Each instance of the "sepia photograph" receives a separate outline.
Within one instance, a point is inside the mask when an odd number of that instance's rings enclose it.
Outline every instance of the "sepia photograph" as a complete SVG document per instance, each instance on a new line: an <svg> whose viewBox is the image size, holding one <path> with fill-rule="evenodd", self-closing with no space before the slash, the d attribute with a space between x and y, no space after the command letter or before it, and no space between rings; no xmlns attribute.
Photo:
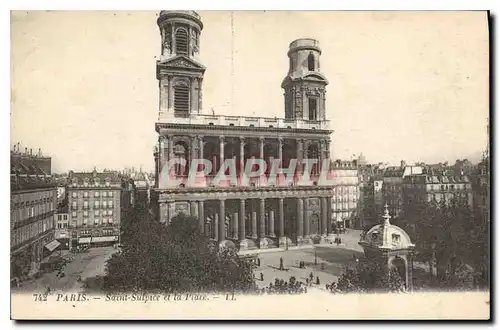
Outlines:
<svg viewBox="0 0 500 330"><path fill-rule="evenodd" d="M168 10L144 11L23 11L10 11L10 266L11 318L15 320L108 319L227 319L322 319L333 320L458 319L490 320L490 237L490 73L490 13L486 11L218 11Z"/></svg>

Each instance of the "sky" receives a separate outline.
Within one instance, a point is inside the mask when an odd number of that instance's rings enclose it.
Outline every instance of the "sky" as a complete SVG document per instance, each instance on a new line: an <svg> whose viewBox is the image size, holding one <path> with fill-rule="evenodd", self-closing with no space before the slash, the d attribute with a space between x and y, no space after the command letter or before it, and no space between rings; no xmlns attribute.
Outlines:
<svg viewBox="0 0 500 330"><path fill-rule="evenodd" d="M336 159L347 159L362 153L369 162L441 162L465 158L476 162L487 145L487 127L489 108L489 49L487 15L481 12L234 12L232 30L230 11L200 11L204 27L201 33L200 60L207 68L203 82L203 113L211 113L212 106L218 115L284 117L284 101L281 83L288 71L287 51L291 41L305 37L318 39L322 50L320 71L328 78L326 111L332 130L331 156ZM155 21L159 12L75 12L32 12L18 11L11 14L11 146L19 142L22 148L42 149L44 154L52 156L52 172L74 170L140 168L151 171L154 167L153 150L158 138L154 128L158 115L159 94L155 65L160 53L160 33Z"/></svg>

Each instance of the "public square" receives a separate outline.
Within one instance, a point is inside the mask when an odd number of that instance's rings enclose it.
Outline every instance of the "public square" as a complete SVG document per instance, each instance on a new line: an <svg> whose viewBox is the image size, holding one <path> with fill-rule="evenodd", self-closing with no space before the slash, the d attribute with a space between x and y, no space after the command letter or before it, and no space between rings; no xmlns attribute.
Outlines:
<svg viewBox="0 0 500 330"><path fill-rule="evenodd" d="M332 244L324 244L301 248L277 249L273 249L273 251L258 251L258 257L260 260L260 266L256 267L254 271L256 282L259 288L263 288L274 282L275 278L282 279L288 281L291 276L295 276L296 280L305 283L312 272L313 274L313 287L320 289L325 289L326 284L337 282L339 277L343 274L347 266L353 267L357 261L355 260L363 254L362 249L357 243L359 239L361 231L357 230L347 230L347 233L341 235L342 241L342 245ZM280 262L280 258L283 258L283 268L286 270L279 270ZM301 261L304 263L305 268L298 268ZM320 280L320 284L316 285L317 276ZM262 272L264 280L259 280Z"/></svg>
<svg viewBox="0 0 500 330"><path fill-rule="evenodd" d="M92 248L83 253L70 253L67 251L62 251L61 256L66 259L71 261L64 266L63 270L65 277L57 277L57 271L53 271L48 273L43 274L40 278L23 283L19 288L13 288L13 292L28 292L41 293L45 292L49 287L51 291L61 291L80 292L82 283L78 281L79 276L83 280L87 278L105 274L105 266L106 260L112 256L118 250L112 247L101 247L99 248Z"/></svg>

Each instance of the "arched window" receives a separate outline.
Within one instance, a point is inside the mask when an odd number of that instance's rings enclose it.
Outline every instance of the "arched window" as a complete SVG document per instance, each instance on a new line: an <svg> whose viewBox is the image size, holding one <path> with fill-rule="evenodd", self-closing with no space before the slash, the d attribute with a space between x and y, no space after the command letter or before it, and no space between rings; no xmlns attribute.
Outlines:
<svg viewBox="0 0 500 330"><path fill-rule="evenodd" d="M182 29L177 29L176 34L175 32L176 54L179 55L188 55L188 35L186 30Z"/></svg>
<svg viewBox="0 0 500 330"><path fill-rule="evenodd" d="M314 71L315 69L315 61L314 56L311 52L308 57L308 70L310 71Z"/></svg>
<svg viewBox="0 0 500 330"><path fill-rule="evenodd" d="M181 83L174 86L174 106L175 112L178 112L187 114L189 111L189 86L186 84Z"/></svg>
<svg viewBox="0 0 500 330"><path fill-rule="evenodd" d="M310 98L308 99L309 105L309 120L317 120L317 99L315 98Z"/></svg>

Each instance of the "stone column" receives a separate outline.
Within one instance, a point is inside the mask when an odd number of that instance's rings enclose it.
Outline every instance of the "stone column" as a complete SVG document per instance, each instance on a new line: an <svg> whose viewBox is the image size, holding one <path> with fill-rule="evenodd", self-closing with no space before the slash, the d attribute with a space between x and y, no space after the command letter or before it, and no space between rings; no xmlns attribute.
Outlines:
<svg viewBox="0 0 500 330"><path fill-rule="evenodd" d="M332 223L331 225L332 219L332 206L331 208L332 199L333 198L329 197L327 199L327 234L330 235L332 234Z"/></svg>
<svg viewBox="0 0 500 330"><path fill-rule="evenodd" d="M172 75L167 77L168 81L168 109L169 111L173 111L174 105L174 94L173 83L173 79Z"/></svg>
<svg viewBox="0 0 500 330"><path fill-rule="evenodd" d="M309 199L305 198L304 203L304 208L303 206L304 212L304 237L309 237L310 233L310 220L308 214L308 200Z"/></svg>
<svg viewBox="0 0 500 330"><path fill-rule="evenodd" d="M257 233L257 212L253 210L252 211L251 215L252 219L251 218L252 222L252 239L256 239L258 238Z"/></svg>
<svg viewBox="0 0 500 330"><path fill-rule="evenodd" d="M326 140L326 153L325 157L328 159L330 159L330 141L328 140Z"/></svg>
<svg viewBox="0 0 500 330"><path fill-rule="evenodd" d="M203 136L199 135L200 136L197 136L199 148L199 152L198 156L200 159L204 159L204 152L203 147L204 149L204 143Z"/></svg>
<svg viewBox="0 0 500 330"><path fill-rule="evenodd" d="M220 223L219 218L219 214L215 213L214 216L214 227L213 231L214 239L217 241L219 241L219 229Z"/></svg>
<svg viewBox="0 0 500 330"><path fill-rule="evenodd" d="M280 160L280 170L283 166L283 138L280 137L278 140L279 144L279 152L278 156Z"/></svg>
<svg viewBox="0 0 500 330"><path fill-rule="evenodd" d="M169 201L168 204L168 223L170 223L172 218L174 217L175 211L175 202L173 201Z"/></svg>
<svg viewBox="0 0 500 330"><path fill-rule="evenodd" d="M322 140L320 142L319 159L319 161L318 168L320 172L322 169L323 161L325 153L325 142L326 141Z"/></svg>
<svg viewBox="0 0 500 330"><path fill-rule="evenodd" d="M224 161L224 136L221 136L219 137L220 141L220 165L219 169L222 168Z"/></svg>
<svg viewBox="0 0 500 330"><path fill-rule="evenodd" d="M275 211L271 210L269 212L269 236L272 237L276 237L275 233L274 222L274 212Z"/></svg>
<svg viewBox="0 0 500 330"><path fill-rule="evenodd" d="M205 234L204 229L204 224L205 220L204 213L204 201L199 201L198 214L199 222L199 226L200 232Z"/></svg>
<svg viewBox="0 0 500 330"><path fill-rule="evenodd" d="M197 205L196 201L191 201L190 204L190 214L191 216L195 216L199 215L197 214L196 203Z"/></svg>
<svg viewBox="0 0 500 330"><path fill-rule="evenodd" d="M259 138L260 144L259 143L260 149L260 159L263 160L264 158L264 142L265 138L263 137L261 137Z"/></svg>
<svg viewBox="0 0 500 330"><path fill-rule="evenodd" d="M219 221L219 234L218 241L220 242L226 239L225 234L225 200L221 199L220 202Z"/></svg>
<svg viewBox="0 0 500 330"><path fill-rule="evenodd" d="M303 174L304 164L302 163L303 161L303 156L304 150L303 152L304 144L304 143L302 139L298 139L300 140L297 140L297 160L296 171L301 175Z"/></svg>
<svg viewBox="0 0 500 330"><path fill-rule="evenodd" d="M298 241L303 238L303 229L304 225L303 224L304 206L304 202L302 198L298 198L297 201L297 222L296 226L297 234L297 241Z"/></svg>
<svg viewBox="0 0 500 330"><path fill-rule="evenodd" d="M279 198L279 237L281 238L285 236L284 229L284 200L283 198Z"/></svg>
<svg viewBox="0 0 500 330"><path fill-rule="evenodd" d="M198 113L201 113L202 109L203 93L202 86L203 78L199 77L198 80Z"/></svg>
<svg viewBox="0 0 500 330"><path fill-rule="evenodd" d="M239 234L239 240L241 241L245 239L246 239L246 235L245 230L246 226L245 219L246 210L245 212L245 199L241 199L240 202L240 210L239 215L240 215Z"/></svg>
<svg viewBox="0 0 500 330"><path fill-rule="evenodd" d="M238 174L242 175L242 173L244 173L245 164L244 163L244 145L245 147L244 137L240 136L240 173Z"/></svg>
<svg viewBox="0 0 500 330"><path fill-rule="evenodd" d="M190 103L189 114L192 114L194 110L198 109L197 108L196 104L198 100L198 99L194 82L195 80L195 78L193 77L189 77L190 83Z"/></svg>
<svg viewBox="0 0 500 330"><path fill-rule="evenodd" d="M238 240L239 230L239 219L238 212L234 212L233 215L232 221L233 225L232 232L232 237L236 240Z"/></svg>
<svg viewBox="0 0 500 330"><path fill-rule="evenodd" d="M265 199L261 198L260 201L260 217L259 215L260 221L260 225L259 238L264 238L265 236L265 228L266 230L265 221Z"/></svg>
<svg viewBox="0 0 500 330"><path fill-rule="evenodd" d="M168 141L168 149L169 153L168 160L170 160L174 158L174 154L173 137L174 136L170 135L168 137L167 135Z"/></svg>
<svg viewBox="0 0 500 330"><path fill-rule="evenodd" d="M326 236L327 234L327 220L328 212L327 199L326 197L322 197L321 200L321 235Z"/></svg>

